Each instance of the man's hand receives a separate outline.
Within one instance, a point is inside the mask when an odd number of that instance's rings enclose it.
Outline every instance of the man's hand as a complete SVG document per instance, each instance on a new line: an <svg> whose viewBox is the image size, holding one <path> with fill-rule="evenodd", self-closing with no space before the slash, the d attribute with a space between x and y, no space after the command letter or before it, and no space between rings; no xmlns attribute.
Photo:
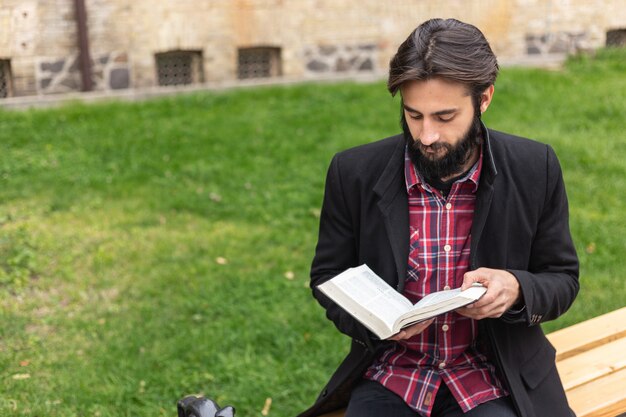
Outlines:
<svg viewBox="0 0 626 417"><path fill-rule="evenodd" d="M458 309L457 312L462 315L477 320L485 318L499 318L517 302L520 296L519 282L509 271L484 268L479 269L465 273L462 286L462 290L469 288L473 283L479 283L487 288L487 292L476 302L465 307Z"/></svg>
<svg viewBox="0 0 626 417"><path fill-rule="evenodd" d="M405 328L398 333L388 339L394 341L405 340L410 338L422 332L423 331L434 322L434 318L428 320L417 323L411 326Z"/></svg>

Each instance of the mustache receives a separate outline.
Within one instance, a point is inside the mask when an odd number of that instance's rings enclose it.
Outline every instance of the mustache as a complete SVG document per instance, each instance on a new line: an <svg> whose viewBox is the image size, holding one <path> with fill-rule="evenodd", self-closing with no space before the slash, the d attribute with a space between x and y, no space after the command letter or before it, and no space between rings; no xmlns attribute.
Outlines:
<svg viewBox="0 0 626 417"><path fill-rule="evenodd" d="M451 145L444 143L436 142L430 145L423 145L419 138L410 138L413 140L410 144L411 147L416 150L425 152L430 150L433 151L438 151L442 149L447 149L448 151L451 147Z"/></svg>
<svg viewBox="0 0 626 417"><path fill-rule="evenodd" d="M401 123L405 139L410 148L416 151L420 151L423 153L430 150L436 152L440 150L445 149L449 151L452 147L450 144L442 142L435 142L430 145L423 145L420 139L412 136L403 113L401 119Z"/></svg>

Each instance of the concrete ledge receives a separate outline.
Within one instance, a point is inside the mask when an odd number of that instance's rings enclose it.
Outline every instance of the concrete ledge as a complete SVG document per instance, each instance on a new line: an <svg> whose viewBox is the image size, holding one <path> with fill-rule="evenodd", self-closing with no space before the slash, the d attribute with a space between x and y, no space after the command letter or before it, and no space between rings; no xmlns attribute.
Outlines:
<svg viewBox="0 0 626 417"><path fill-rule="evenodd" d="M0 108L18 110L22 109L54 107L73 102L87 103L113 101L139 101L153 98L205 91L221 91L233 89L266 86L281 86L311 83L328 83L348 81L367 83L384 80L388 74L380 72L372 72L368 73L358 73L334 74L323 76L291 78L287 77L282 77L214 82L180 86L159 86L143 88L132 88L121 90L117 90L90 92L81 92L62 94L25 96L0 99Z"/></svg>

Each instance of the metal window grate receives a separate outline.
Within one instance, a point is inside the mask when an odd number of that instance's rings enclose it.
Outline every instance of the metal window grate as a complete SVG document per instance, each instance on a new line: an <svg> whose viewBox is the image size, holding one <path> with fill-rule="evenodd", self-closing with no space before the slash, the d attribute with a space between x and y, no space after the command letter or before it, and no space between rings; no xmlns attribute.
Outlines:
<svg viewBox="0 0 626 417"><path fill-rule="evenodd" d="M606 35L606 47L622 47L626 46L626 29L618 29L614 30L609 30Z"/></svg>
<svg viewBox="0 0 626 417"><path fill-rule="evenodd" d="M199 83L203 81L202 60L202 51L173 51L171 52L160 53L155 55L157 68L157 76L158 84L162 86L181 85Z"/></svg>
<svg viewBox="0 0 626 417"><path fill-rule="evenodd" d="M253 48L240 48L238 52L238 79L261 78L273 77L281 75L281 67L280 48L266 47L257 47Z"/></svg>
<svg viewBox="0 0 626 417"><path fill-rule="evenodd" d="M0 98L4 98L12 96L12 82L10 62L9 60L0 60Z"/></svg>

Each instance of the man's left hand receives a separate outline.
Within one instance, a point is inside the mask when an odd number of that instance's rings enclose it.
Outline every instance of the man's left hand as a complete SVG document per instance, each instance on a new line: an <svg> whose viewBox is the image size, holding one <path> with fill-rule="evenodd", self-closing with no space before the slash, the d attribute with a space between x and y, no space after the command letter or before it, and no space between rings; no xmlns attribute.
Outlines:
<svg viewBox="0 0 626 417"><path fill-rule="evenodd" d="M486 293L476 302L465 307L458 309L457 312L462 315L477 320L485 318L499 318L517 302L520 296L520 290L519 283L513 274L505 270L500 270L485 268L479 268L479 269L465 273L463 283L461 289L465 290L475 283L479 283L488 289Z"/></svg>

